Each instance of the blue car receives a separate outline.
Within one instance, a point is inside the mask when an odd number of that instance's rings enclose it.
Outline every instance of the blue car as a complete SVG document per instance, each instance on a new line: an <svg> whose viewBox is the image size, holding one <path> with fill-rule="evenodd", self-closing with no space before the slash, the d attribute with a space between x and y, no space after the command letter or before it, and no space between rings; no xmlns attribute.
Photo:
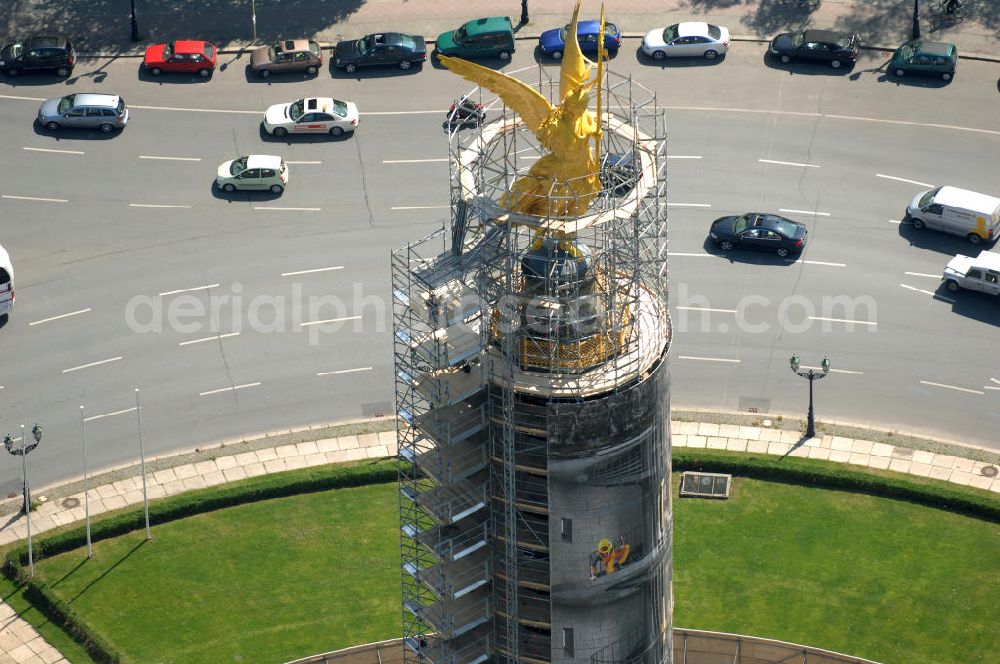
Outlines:
<svg viewBox="0 0 1000 664"><path fill-rule="evenodd" d="M565 41L568 30L568 25L562 28L549 30L542 33L539 38L539 47L543 53L557 60L562 58L565 48ZM578 21L578 39L581 50L584 54L597 55L600 21ZM620 47L621 41L621 32L615 24L606 21L605 26L605 49L610 55L614 55Z"/></svg>

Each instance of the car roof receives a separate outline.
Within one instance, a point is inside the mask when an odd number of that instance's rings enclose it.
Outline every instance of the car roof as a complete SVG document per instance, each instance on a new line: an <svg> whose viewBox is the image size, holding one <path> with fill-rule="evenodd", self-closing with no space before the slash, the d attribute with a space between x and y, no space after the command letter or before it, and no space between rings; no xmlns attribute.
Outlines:
<svg viewBox="0 0 1000 664"><path fill-rule="evenodd" d="M258 168L279 169L282 162L281 157L270 155L249 155L247 158L247 168Z"/></svg>
<svg viewBox="0 0 1000 664"><path fill-rule="evenodd" d="M65 37L50 35L42 35L38 36L33 36L26 40L26 44L29 49L40 48L64 48L68 41Z"/></svg>
<svg viewBox="0 0 1000 664"><path fill-rule="evenodd" d="M184 54L200 54L208 42L200 40L178 40L173 42L174 52Z"/></svg>
<svg viewBox="0 0 1000 664"><path fill-rule="evenodd" d="M307 98L303 99L303 110L307 112L313 112L317 111L326 112L331 112L336 100L328 97L315 97L313 98Z"/></svg>
<svg viewBox="0 0 1000 664"><path fill-rule="evenodd" d="M951 186L941 186L933 201L942 205L980 212L993 213L1000 205L1000 198Z"/></svg>
<svg viewBox="0 0 1000 664"><path fill-rule="evenodd" d="M837 31L820 29L810 29L803 32L803 37L806 42L840 43L847 40L849 35Z"/></svg>
<svg viewBox="0 0 1000 664"><path fill-rule="evenodd" d="M290 39L288 40L281 40L276 43L285 51L309 51L309 39Z"/></svg>
<svg viewBox="0 0 1000 664"><path fill-rule="evenodd" d="M76 93L74 99L74 106L94 106L117 107L120 97L117 95L113 95L93 93Z"/></svg>
<svg viewBox="0 0 1000 664"><path fill-rule="evenodd" d="M982 250L977 258L972 263L977 267L983 267L994 270L1000 270L1000 253L994 252L987 250Z"/></svg>
<svg viewBox="0 0 1000 664"><path fill-rule="evenodd" d="M678 36L682 37L693 36L708 36L708 24L705 22L683 22L678 24Z"/></svg>
<svg viewBox="0 0 1000 664"><path fill-rule="evenodd" d="M510 18L506 16L497 16L493 17L488 17L471 20L464 24L467 35L478 35L478 34L512 30L512 24Z"/></svg>
<svg viewBox="0 0 1000 664"><path fill-rule="evenodd" d="M922 41L916 44L916 52L929 55L940 56L950 56L955 49L955 45L951 43Z"/></svg>
<svg viewBox="0 0 1000 664"><path fill-rule="evenodd" d="M368 37L375 38L377 42L390 45L402 45L404 40L404 34L396 32L386 32L384 33L374 33L367 36Z"/></svg>

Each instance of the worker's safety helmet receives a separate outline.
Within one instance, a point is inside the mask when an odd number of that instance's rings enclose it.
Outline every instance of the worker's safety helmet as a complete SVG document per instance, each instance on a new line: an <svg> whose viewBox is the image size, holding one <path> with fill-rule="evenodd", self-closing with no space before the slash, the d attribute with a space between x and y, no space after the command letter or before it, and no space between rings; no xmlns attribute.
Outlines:
<svg viewBox="0 0 1000 664"><path fill-rule="evenodd" d="M605 538L600 541L598 545L598 552L602 554L607 554L611 552L613 547L610 541Z"/></svg>

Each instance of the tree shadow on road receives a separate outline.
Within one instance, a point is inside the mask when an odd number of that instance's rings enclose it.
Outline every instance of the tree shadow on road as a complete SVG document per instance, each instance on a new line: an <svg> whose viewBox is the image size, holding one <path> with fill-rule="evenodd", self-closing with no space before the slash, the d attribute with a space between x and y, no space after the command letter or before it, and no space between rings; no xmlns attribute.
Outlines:
<svg viewBox="0 0 1000 664"><path fill-rule="evenodd" d="M772 36L781 32L800 30L809 26L814 8L808 7L801 7L791 4L787 5L779 2L766 1L760 3L754 11L743 16L740 21L748 30L760 36Z"/></svg>

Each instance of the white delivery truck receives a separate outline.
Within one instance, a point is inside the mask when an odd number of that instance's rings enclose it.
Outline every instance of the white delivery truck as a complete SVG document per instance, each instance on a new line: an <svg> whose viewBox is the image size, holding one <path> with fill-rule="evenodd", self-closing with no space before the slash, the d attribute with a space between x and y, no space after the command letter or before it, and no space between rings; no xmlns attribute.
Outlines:
<svg viewBox="0 0 1000 664"><path fill-rule="evenodd" d="M1000 237L1000 198L966 190L951 186L942 186L914 196L906 210L907 219L911 222L914 229L928 228L964 237L974 244L990 242Z"/></svg>
<svg viewBox="0 0 1000 664"><path fill-rule="evenodd" d="M6 322L14 303L13 268L9 255L2 245L0 245L0 322Z"/></svg>

